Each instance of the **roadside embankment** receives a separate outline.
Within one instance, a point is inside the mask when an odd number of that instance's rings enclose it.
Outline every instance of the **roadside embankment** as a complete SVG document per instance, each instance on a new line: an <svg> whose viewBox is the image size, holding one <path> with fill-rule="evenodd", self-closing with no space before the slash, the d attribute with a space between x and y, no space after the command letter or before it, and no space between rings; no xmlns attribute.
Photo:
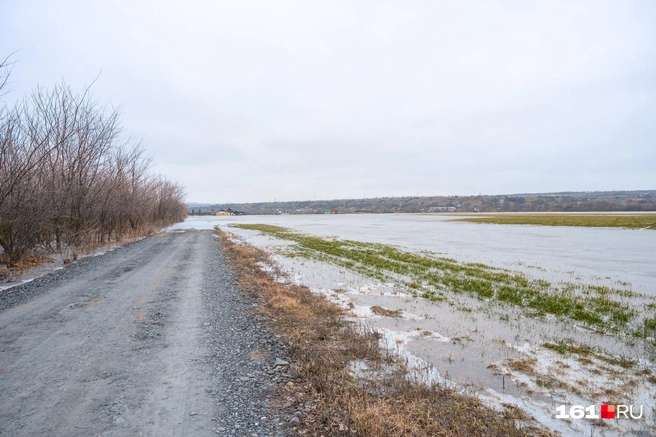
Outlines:
<svg viewBox="0 0 656 437"><path fill-rule="evenodd" d="M484 405L477 399L440 384L429 384L417 378L410 377L404 360L387 349L380 346L380 334L365 326L349 321L343 309L304 286L284 282L264 251L239 242L230 234L217 230L224 251L228 257L241 289L262 299L262 311L287 348L292 361L291 370L296 377L296 382L291 381L277 391L280 408L302 413L288 423L296 430L310 435L399 436L453 436L458 435L501 436L552 435L536 427L529 416L517 408L509 406L503 411L497 411Z"/></svg>

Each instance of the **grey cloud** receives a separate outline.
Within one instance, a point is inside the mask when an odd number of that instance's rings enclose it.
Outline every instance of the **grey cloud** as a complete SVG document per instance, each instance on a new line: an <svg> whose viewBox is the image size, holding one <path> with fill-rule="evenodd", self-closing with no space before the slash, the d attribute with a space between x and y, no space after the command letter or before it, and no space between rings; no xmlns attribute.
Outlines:
<svg viewBox="0 0 656 437"><path fill-rule="evenodd" d="M191 201L240 201L426 194L510 193L532 191L656 188L656 128L653 123L656 101L656 5L652 2L509 2L359 1L314 2L292 1L89 2L75 1L48 2L7 0L0 7L0 54L20 49L10 98L18 98L36 84L51 84L62 78L78 89L88 84L103 70L93 90L96 97L122 107L124 129L141 137L158 170L170 174L185 183Z"/></svg>

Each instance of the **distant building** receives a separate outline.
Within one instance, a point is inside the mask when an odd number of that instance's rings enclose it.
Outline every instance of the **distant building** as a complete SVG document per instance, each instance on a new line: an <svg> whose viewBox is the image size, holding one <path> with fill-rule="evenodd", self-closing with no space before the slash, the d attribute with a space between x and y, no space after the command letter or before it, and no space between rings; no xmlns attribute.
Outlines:
<svg viewBox="0 0 656 437"><path fill-rule="evenodd" d="M429 213L444 212L454 212L456 211L456 207L438 206L440 207L430 207L428 210Z"/></svg>
<svg viewBox="0 0 656 437"><path fill-rule="evenodd" d="M230 214L229 212L225 211L219 211L214 215L219 216L229 216Z"/></svg>

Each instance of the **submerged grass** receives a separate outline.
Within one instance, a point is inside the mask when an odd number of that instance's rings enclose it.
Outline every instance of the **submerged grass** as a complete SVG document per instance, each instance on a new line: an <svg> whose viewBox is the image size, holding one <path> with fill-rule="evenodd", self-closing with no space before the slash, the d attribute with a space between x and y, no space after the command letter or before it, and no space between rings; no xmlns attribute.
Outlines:
<svg viewBox="0 0 656 437"><path fill-rule="evenodd" d="M581 214L577 215L573 214L504 214L500 215L456 219L453 221L462 221L478 223L517 225L569 226L582 227L611 227L635 229L647 229L656 230L656 214L626 214L622 215L616 214Z"/></svg>
<svg viewBox="0 0 656 437"><path fill-rule="evenodd" d="M606 363L628 369L632 368L637 364L637 360L630 359L622 356L618 357L615 357L600 353L598 350L587 345L575 343L572 339L567 341L560 341L556 343L550 342L545 343L541 346L554 351L562 355L576 354L591 364L591 362L588 357L592 356Z"/></svg>
<svg viewBox="0 0 656 437"><path fill-rule="evenodd" d="M392 437L411 436L553 436L545 431L522 423L519 429L515 421L531 419L520 411L510 408L503 412L498 412L482 404L477 398L464 395L452 389L437 384L429 385L409 378L404 363L379 347L379 334L346 321L341 308L302 286L278 283L271 275L259 267L268 260L264 252L251 246L238 244L225 233L219 231L222 250L226 253L242 290L260 298L263 303L263 314L269 318L271 326L281 337L292 359L292 371L296 377L295 383L281 384L278 394L279 403L291 412L304 411L295 431L300 434L316 436ZM370 378L357 377L352 370L352 362L363 361L379 376Z"/></svg>
<svg viewBox="0 0 656 437"><path fill-rule="evenodd" d="M645 311L639 311L617 297L630 298L640 296L628 290L569 283L555 284L539 279L532 279L523 274L476 263L462 263L450 258L403 251L388 245L347 240L329 239L298 233L282 227L263 224L238 224L233 226L243 229L258 231L274 237L292 241L296 243L292 250L298 255L333 263L383 281L392 280L405 284L409 292L417 296L437 301L446 299L445 293L470 293L482 299L502 302L530 310L533 316L546 314L572 319L600 332L626 332L638 337L649 337L656 328L654 318L649 318ZM640 315L644 315L643 321L638 320Z"/></svg>

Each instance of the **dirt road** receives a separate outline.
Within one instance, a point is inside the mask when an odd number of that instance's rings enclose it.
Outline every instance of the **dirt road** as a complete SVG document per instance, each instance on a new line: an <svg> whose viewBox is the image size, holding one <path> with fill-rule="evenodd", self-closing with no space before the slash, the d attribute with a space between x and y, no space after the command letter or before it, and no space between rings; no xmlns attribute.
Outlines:
<svg viewBox="0 0 656 437"><path fill-rule="evenodd" d="M273 364L277 358L284 358L274 337L263 329L259 319L252 313L257 303L239 292L210 231L189 231L156 235L98 257L85 260L49 276L1 293L0 312L0 436L137 436L276 435L280 434L278 419L263 406L272 384Z"/></svg>

